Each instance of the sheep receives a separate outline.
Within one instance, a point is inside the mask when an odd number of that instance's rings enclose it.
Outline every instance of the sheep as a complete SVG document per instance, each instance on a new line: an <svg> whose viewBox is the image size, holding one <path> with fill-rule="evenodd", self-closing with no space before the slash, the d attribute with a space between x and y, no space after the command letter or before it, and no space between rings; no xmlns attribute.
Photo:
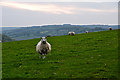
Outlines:
<svg viewBox="0 0 120 80"><path fill-rule="evenodd" d="M68 35L70 35L74 36L75 34L75 32L68 32Z"/></svg>
<svg viewBox="0 0 120 80"><path fill-rule="evenodd" d="M71 35L71 32L68 32L68 35Z"/></svg>
<svg viewBox="0 0 120 80"><path fill-rule="evenodd" d="M88 33L88 31L85 31L85 33Z"/></svg>
<svg viewBox="0 0 120 80"><path fill-rule="evenodd" d="M112 27L109 27L109 30L112 30Z"/></svg>
<svg viewBox="0 0 120 80"><path fill-rule="evenodd" d="M39 42L38 43L36 47L36 51L43 56L39 56L39 58L43 58L43 60L46 56L45 55L49 53L51 50L51 46L47 41L46 37L42 37L41 41Z"/></svg>

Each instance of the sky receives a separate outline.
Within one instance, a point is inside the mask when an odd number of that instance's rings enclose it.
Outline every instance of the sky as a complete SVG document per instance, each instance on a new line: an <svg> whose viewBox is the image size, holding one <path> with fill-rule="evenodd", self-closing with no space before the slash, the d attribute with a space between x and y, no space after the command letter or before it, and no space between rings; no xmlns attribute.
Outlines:
<svg viewBox="0 0 120 80"><path fill-rule="evenodd" d="M118 2L120 0L0 0L3 1L9 1L22 2Z"/></svg>
<svg viewBox="0 0 120 80"><path fill-rule="evenodd" d="M103 2L98 2L98 0L93 0L93 2L89 2L89 0L85 0L84 2L81 0L82 1L75 0L76 1L72 2L73 0L72 0L69 2L63 0L60 2L54 2L54 0L46 2L42 2L35 0L34 2L31 0L25 2L21 2L20 0L13 1L15 0L5 0L0 2L0 6L2 7L2 11L0 8L0 14L2 17L2 19L0 21L2 21L2 25L0 25L0 26L7 27L21 27L37 25L45 25L70 24L106 24L118 24L118 0L109 0L109 3L108 0L104 0Z"/></svg>

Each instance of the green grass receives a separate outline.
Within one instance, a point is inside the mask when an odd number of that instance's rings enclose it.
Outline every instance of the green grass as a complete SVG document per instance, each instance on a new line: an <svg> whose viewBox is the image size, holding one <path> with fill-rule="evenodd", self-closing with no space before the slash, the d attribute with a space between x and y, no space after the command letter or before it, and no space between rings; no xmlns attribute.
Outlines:
<svg viewBox="0 0 120 80"><path fill-rule="evenodd" d="M3 62L2 64L3 70L2 72L3 78L118 78L118 30L111 30L113 31L108 31L94 32L86 34L85 33L81 34L77 34L74 36L64 35L66 36L59 36L49 37L47 38L48 42L52 45L52 49L51 54L52 55L48 54L45 59L39 59L39 55L35 50L36 44L41 40L39 39L35 39L18 41L10 42L4 42L2 46L2 58Z"/></svg>

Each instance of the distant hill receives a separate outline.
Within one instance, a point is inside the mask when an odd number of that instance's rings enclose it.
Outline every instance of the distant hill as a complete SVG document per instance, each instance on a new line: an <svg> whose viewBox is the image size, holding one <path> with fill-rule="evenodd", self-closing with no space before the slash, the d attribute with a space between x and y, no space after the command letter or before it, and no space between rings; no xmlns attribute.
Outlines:
<svg viewBox="0 0 120 80"><path fill-rule="evenodd" d="M2 27L2 31L11 30L21 28L19 27Z"/></svg>
<svg viewBox="0 0 120 80"><path fill-rule="evenodd" d="M0 34L1 37L2 35L2 41L0 37L0 41L4 42L15 41L15 39L13 39L6 35L2 34L3 35Z"/></svg>
<svg viewBox="0 0 120 80"><path fill-rule="evenodd" d="M39 38L43 36L54 36L67 35L69 31L74 31L76 34L83 33L87 30L90 32L94 32L99 31L108 30L108 28L103 28L106 27L104 26L109 27L108 25L74 25L68 24L65 24L61 25L49 25L39 26L25 27L18 28L9 30L3 30L3 34L7 35L14 39L19 40L24 40L28 39Z"/></svg>

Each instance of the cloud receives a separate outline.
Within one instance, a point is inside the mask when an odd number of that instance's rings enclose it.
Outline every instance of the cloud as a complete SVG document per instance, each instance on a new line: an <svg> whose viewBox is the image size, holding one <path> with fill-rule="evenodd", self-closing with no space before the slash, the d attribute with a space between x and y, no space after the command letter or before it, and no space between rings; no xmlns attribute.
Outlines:
<svg viewBox="0 0 120 80"><path fill-rule="evenodd" d="M38 11L51 13L56 14L62 14L62 13L67 14L71 14L75 13L73 12L74 8L70 7L56 6L58 5L48 4L38 4L40 5L36 4L34 4L28 3L30 4L25 3L21 3L11 2L0 2L0 5L5 6L11 7L14 8L23 9L33 11Z"/></svg>
<svg viewBox="0 0 120 80"><path fill-rule="evenodd" d="M77 10L84 12L88 12L101 13L107 13L105 12L109 13L112 13L117 12L117 9L101 9L89 8L80 8Z"/></svg>
<svg viewBox="0 0 120 80"><path fill-rule="evenodd" d="M9 7L14 8L28 10L33 11L37 11L49 13L54 14L79 14L81 12L82 13L87 12L102 13L106 12L110 13L117 12L117 9L104 9L90 8L91 7L87 8L83 7L67 6L64 6L52 4L48 3L50 4L41 4L27 3L22 3L18 2L20 3L16 2L0 2L0 5Z"/></svg>

